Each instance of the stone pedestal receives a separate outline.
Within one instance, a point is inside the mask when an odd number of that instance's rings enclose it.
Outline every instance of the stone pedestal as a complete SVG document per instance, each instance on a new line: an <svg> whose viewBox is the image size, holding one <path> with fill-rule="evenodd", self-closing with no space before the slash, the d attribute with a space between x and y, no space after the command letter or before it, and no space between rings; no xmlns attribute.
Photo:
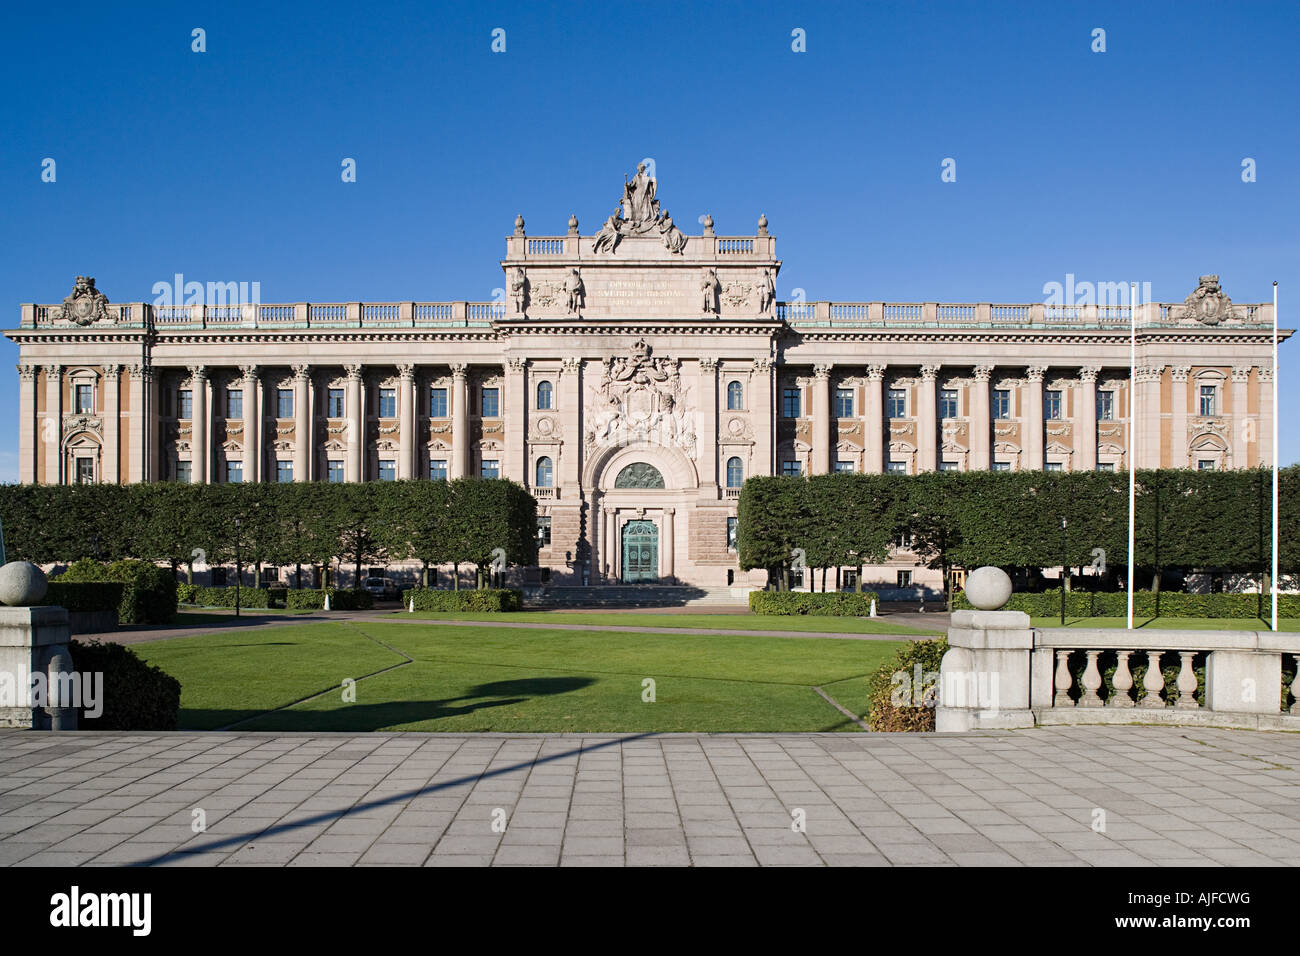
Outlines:
<svg viewBox="0 0 1300 956"><path fill-rule="evenodd" d="M940 670L939 702L936 711L936 730L941 732L1034 727L1034 721L1030 705L1030 669L1033 635L1028 614L1016 611L961 610L953 612L948 633L949 650L944 655Z"/></svg>
<svg viewBox="0 0 1300 956"><path fill-rule="evenodd" d="M50 660L57 654L67 655L69 639L68 611L61 606L39 607L0 607L0 727L46 729L50 727L50 717L42 707L29 707L33 672L46 672Z"/></svg>

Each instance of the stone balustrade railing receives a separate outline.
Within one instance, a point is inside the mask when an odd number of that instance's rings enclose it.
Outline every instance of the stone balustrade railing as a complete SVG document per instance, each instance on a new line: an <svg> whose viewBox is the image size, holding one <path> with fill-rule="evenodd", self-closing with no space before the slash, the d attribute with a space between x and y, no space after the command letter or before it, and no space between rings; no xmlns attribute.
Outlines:
<svg viewBox="0 0 1300 956"><path fill-rule="evenodd" d="M1129 305L1050 305L1042 304L841 302L818 301L814 302L777 302L777 318L799 327L852 328L971 328L984 329L1067 328L1104 329L1127 328L1130 322ZM1188 325L1188 321L1175 311L1181 304L1147 303L1136 306L1136 320L1139 327L1171 327ZM1252 326L1272 326L1272 304L1235 305L1236 318L1224 323L1229 327Z"/></svg>
<svg viewBox="0 0 1300 956"><path fill-rule="evenodd" d="M1300 666L1300 632L1032 628L1026 614L1010 611L955 611L948 635L949 647L940 669L936 726L940 732L1069 724L1157 723L1300 730L1300 707L1285 678Z"/></svg>
<svg viewBox="0 0 1300 956"><path fill-rule="evenodd" d="M114 304L108 307L113 326L125 328L192 329L201 328L303 329L310 328L396 328L489 326L493 320L504 316L504 302L455 302L234 304L230 305L176 305L160 306L147 303ZM49 328L69 324L61 318L61 305L40 305L24 304L20 328Z"/></svg>

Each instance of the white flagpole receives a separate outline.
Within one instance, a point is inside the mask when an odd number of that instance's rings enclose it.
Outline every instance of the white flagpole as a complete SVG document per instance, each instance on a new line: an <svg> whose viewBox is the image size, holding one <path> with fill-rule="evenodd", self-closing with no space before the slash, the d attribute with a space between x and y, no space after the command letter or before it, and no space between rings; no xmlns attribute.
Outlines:
<svg viewBox="0 0 1300 956"><path fill-rule="evenodd" d="M1276 632L1278 628L1278 619L1279 521L1278 517L1279 499L1279 465L1279 432L1278 423L1280 415L1279 397L1278 340L1278 284L1276 279L1273 283L1273 326L1272 437L1272 509L1271 534L1272 554L1271 577L1271 627Z"/></svg>
<svg viewBox="0 0 1300 956"><path fill-rule="evenodd" d="M1133 281L1130 288L1130 403L1129 447L1128 538L1127 619L1127 628L1131 630L1134 625L1135 532L1135 507L1136 439L1138 428L1136 366L1136 321L1135 302L1137 283Z"/></svg>

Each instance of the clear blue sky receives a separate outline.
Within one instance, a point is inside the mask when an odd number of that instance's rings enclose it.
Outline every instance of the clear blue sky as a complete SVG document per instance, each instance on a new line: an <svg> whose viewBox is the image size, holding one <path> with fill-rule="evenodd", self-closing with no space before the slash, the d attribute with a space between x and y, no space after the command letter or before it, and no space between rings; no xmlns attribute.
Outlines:
<svg viewBox="0 0 1300 956"><path fill-rule="evenodd" d="M654 157L663 204L688 231L709 211L720 234L749 233L765 211L784 263L777 295L802 287L809 299L1038 302L1047 281L1149 281L1155 299L1180 302L1202 273L1217 272L1234 302L1268 301L1274 278L1281 283L1283 325L1296 326L1300 307L1297 3L1146 3L556 4L219 4L7 4L0 39L3 121L0 131L0 298L7 328L18 325L20 302L60 302L77 274L92 274L112 301L152 300L152 285L181 271L189 280L261 282L262 302L488 299L503 282L498 262L518 211L533 234L563 233L570 212L592 233L616 203L623 177L642 157ZM1300 341L1282 348L1283 463L1300 460ZM0 414L0 480L16 480L17 415ZM16 347L0 344L0 409L17 409ZM342 158L356 158L358 182L340 182ZM940 183L943 158L957 159L957 183ZM1256 159L1258 182L1241 182L1242 158ZM40 182L43 158L57 160L57 182ZM193 28L206 29L207 53L191 52ZM491 31L506 30L506 53L491 53ZM793 29L806 30L807 53L791 52ZM1106 53L1090 51L1096 27L1106 29Z"/></svg>

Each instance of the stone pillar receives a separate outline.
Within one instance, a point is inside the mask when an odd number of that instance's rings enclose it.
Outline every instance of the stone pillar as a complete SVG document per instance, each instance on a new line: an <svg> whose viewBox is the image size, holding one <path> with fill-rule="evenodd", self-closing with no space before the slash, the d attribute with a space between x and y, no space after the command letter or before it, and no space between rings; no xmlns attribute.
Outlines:
<svg viewBox="0 0 1300 956"><path fill-rule="evenodd" d="M1026 453L1025 468L1040 471L1045 468L1045 436L1043 380L1047 370L1047 366L1031 366L1027 370L1026 400L1024 422L1026 433L1024 444Z"/></svg>
<svg viewBox="0 0 1300 956"><path fill-rule="evenodd" d="M40 431L40 424L37 420L37 398L38 386L37 377L38 367L33 365L20 365L18 369L20 377L19 465L19 480L23 483L35 483L38 477L36 469Z"/></svg>
<svg viewBox="0 0 1300 956"><path fill-rule="evenodd" d="M161 428L161 386L162 374L151 365L145 365L144 370L146 398L146 414L145 443L146 457L145 480L150 481L163 480L166 476L163 470Z"/></svg>
<svg viewBox="0 0 1300 956"><path fill-rule="evenodd" d="M415 370L413 364L402 364L397 366L399 377L398 402L399 421L397 475L398 479L412 479L418 472L418 467L415 463L415 447L416 443L415 426Z"/></svg>
<svg viewBox="0 0 1300 956"><path fill-rule="evenodd" d="M917 415L918 456L917 465L918 471L933 471L937 469L938 447L937 375L941 368L940 364L921 365L921 379Z"/></svg>
<svg viewBox="0 0 1300 956"><path fill-rule="evenodd" d="M346 481L359 482L363 479L364 417L363 411L362 365L344 365L347 378L345 399L347 420Z"/></svg>
<svg viewBox="0 0 1300 956"><path fill-rule="evenodd" d="M1031 682L1031 657L1034 647L1034 635L1028 615L1023 612L1000 610L958 610L953 612L947 634L949 649L943 656L940 668L939 703L936 709L936 731L942 732L1034 727L1030 698Z"/></svg>
<svg viewBox="0 0 1300 956"><path fill-rule="evenodd" d="M139 483L147 480L147 389L150 370L145 366L137 364L129 367L130 380L129 391L130 410L128 419L129 443L128 480L132 483ZM196 396L195 404L197 417L198 400Z"/></svg>
<svg viewBox="0 0 1300 956"><path fill-rule="evenodd" d="M668 507L664 509L663 518L663 529L661 547L661 577L670 580L674 577L675 571L674 557L675 545L675 508Z"/></svg>
<svg viewBox="0 0 1300 956"><path fill-rule="evenodd" d="M452 414L452 453L450 469L450 478L466 477L469 458L469 430L467 372L467 365L460 363L451 365L453 375Z"/></svg>
<svg viewBox="0 0 1300 956"><path fill-rule="evenodd" d="M607 571L609 583L613 584L618 582L619 572L619 543L617 529L617 514L614 508L605 509L606 528L605 537L607 552L604 562Z"/></svg>
<svg viewBox="0 0 1300 956"><path fill-rule="evenodd" d="M244 460L245 480L252 482L262 481L263 462L261 436L262 417L261 413L259 369L256 365L241 366L243 398Z"/></svg>
<svg viewBox="0 0 1300 956"><path fill-rule="evenodd" d="M1273 417L1275 413L1273 406L1273 367L1261 365L1258 369L1259 407L1260 412L1256 430L1259 451L1258 465L1272 467L1275 451L1273 447Z"/></svg>
<svg viewBox="0 0 1300 956"><path fill-rule="evenodd" d="M813 370L814 376L812 402L812 433L811 472L815 474L824 474L830 471L830 449L834 443L831 437L834 424L831 418L830 409L829 380L832 367L829 363L814 366Z"/></svg>
<svg viewBox="0 0 1300 956"><path fill-rule="evenodd" d="M698 417L696 429L698 446L702 450L706 448L710 451L706 460L702 455L698 460L701 497L716 500L719 492L718 453L717 437L718 433L718 396L717 359L707 357L698 359L698 382L697 397Z"/></svg>
<svg viewBox="0 0 1300 956"><path fill-rule="evenodd" d="M777 412L773 392L773 361L766 357L754 361L751 378L751 408L754 419L754 450L755 474L766 475L776 475L775 454L775 427Z"/></svg>
<svg viewBox="0 0 1300 956"><path fill-rule="evenodd" d="M48 484L59 484L62 480L62 366L57 363L44 366L45 380L45 413L41 427L44 444L44 463L45 467L44 482Z"/></svg>
<svg viewBox="0 0 1300 956"><path fill-rule="evenodd" d="M1079 470L1087 471L1096 470L1097 463L1096 379L1101 367L1081 367L1079 375L1080 382L1076 392L1076 403L1074 423L1075 439L1075 457Z"/></svg>
<svg viewBox="0 0 1300 956"><path fill-rule="evenodd" d="M1188 422L1188 386L1190 366L1179 366L1171 368L1171 397L1172 405L1170 455L1170 460L1167 465L1174 468L1187 468L1189 463Z"/></svg>
<svg viewBox="0 0 1300 956"><path fill-rule="evenodd" d="M555 481L558 494L576 492L580 485L582 439L581 414L582 408L583 368L581 359L570 357L564 359L556 390L559 406L559 416L562 439L556 469Z"/></svg>
<svg viewBox="0 0 1300 956"><path fill-rule="evenodd" d="M50 717L45 706L31 707L32 673L47 673L51 659L60 654L66 658L70 632L68 611L60 606L20 607L0 606L0 674L4 675L5 691L0 697L0 727L50 729ZM102 673L97 691L102 695ZM94 679L88 672L84 677Z"/></svg>
<svg viewBox="0 0 1300 956"><path fill-rule="evenodd" d="M294 421L294 480L299 482L311 480L311 450L313 442L313 428L311 412L312 392L310 374L310 365L293 365Z"/></svg>
<svg viewBox="0 0 1300 956"><path fill-rule="evenodd" d="M1161 403L1161 383L1163 375L1163 366L1143 366L1136 369L1137 383L1130 383L1129 434L1128 460L1131 466L1138 468L1158 468L1161 464L1161 424L1163 417Z"/></svg>
<svg viewBox="0 0 1300 956"><path fill-rule="evenodd" d="M108 483L121 483L120 464L120 365L111 364L103 366L103 448L101 481Z"/></svg>
<svg viewBox="0 0 1300 956"><path fill-rule="evenodd" d="M208 467L208 448L209 440L206 366L189 367L191 375L189 382L193 417L191 421L191 481L200 484L209 482ZM135 443L134 417L137 412L135 383L137 375L134 366L132 372L132 480L135 481L135 459L138 449Z"/></svg>
<svg viewBox="0 0 1300 956"><path fill-rule="evenodd" d="M884 438L883 381L886 365L868 365L867 372L863 413L863 431L864 451L863 472L880 473L884 471Z"/></svg>
<svg viewBox="0 0 1300 956"><path fill-rule="evenodd" d="M989 382L994 365L979 365L974 368L974 381L971 387L970 404L970 470L989 470L991 466L991 423Z"/></svg>
<svg viewBox="0 0 1300 956"><path fill-rule="evenodd" d="M526 443L530 409L533 403L529 398L528 392L532 389L532 383L527 375L527 360L521 357L509 357L505 363L502 413L504 432L504 460L502 464L502 475L531 488L537 478L529 466ZM558 485L558 476L553 474L553 479Z"/></svg>
<svg viewBox="0 0 1300 956"><path fill-rule="evenodd" d="M1245 468L1250 466L1247 428L1252 427L1257 438L1259 422L1255 422L1253 426L1247 426L1246 422L1250 416L1247 395L1251 366L1236 366L1231 369L1232 393L1231 440L1232 468Z"/></svg>

